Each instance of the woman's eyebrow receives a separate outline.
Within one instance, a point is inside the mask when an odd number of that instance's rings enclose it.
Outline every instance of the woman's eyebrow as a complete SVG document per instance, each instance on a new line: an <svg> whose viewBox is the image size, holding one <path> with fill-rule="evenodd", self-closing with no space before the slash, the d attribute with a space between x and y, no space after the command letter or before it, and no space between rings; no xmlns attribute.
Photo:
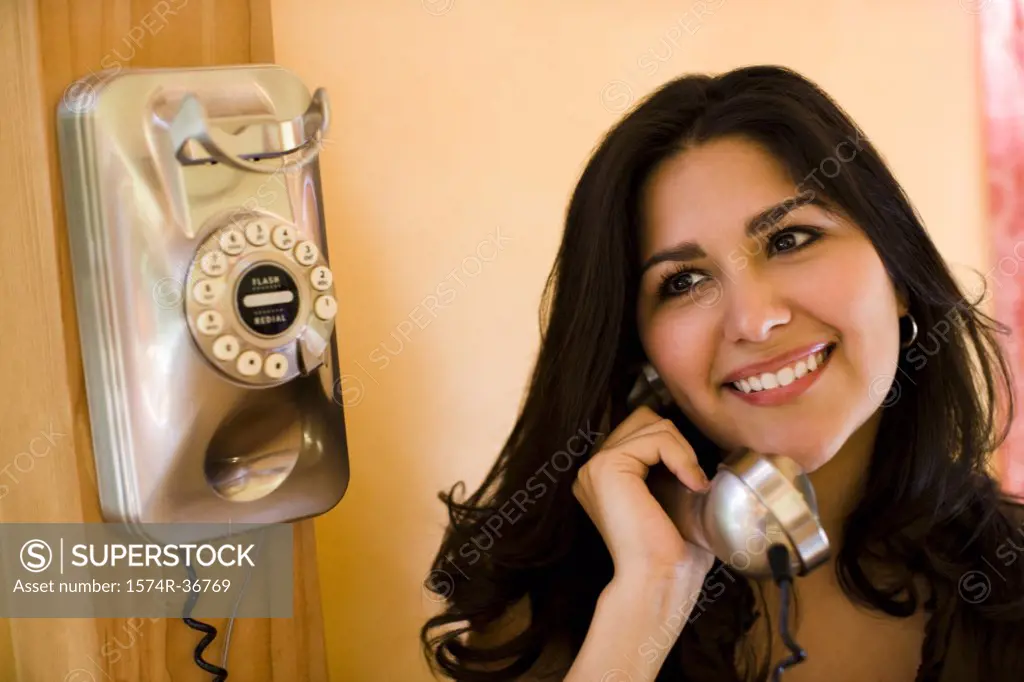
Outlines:
<svg viewBox="0 0 1024 682"><path fill-rule="evenodd" d="M745 232L747 236L753 237L773 227L791 212L806 205L812 205L827 209L826 203L813 192L799 194L797 197L790 197L778 203L769 206L748 218L745 224ZM640 276L653 266L659 263L667 261L682 262L706 257L706 253L700 245L692 241L685 241L654 254L646 260L641 269Z"/></svg>

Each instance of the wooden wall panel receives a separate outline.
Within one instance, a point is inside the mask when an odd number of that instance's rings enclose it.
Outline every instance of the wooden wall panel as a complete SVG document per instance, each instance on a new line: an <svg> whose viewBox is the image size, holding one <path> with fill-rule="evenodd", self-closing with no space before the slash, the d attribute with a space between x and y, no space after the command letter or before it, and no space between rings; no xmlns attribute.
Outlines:
<svg viewBox="0 0 1024 682"><path fill-rule="evenodd" d="M0 418L0 505L0 522L94 522L100 520L83 372L80 355L55 130L55 110L68 85L85 74L106 68L194 66L274 61L269 0L0 0L0 92L5 95L0 121L0 188L6 204L0 237L0 371L4 377ZM201 635L175 619L13 619L0 622L0 679L22 682L198 682L213 679L193 663L192 652ZM230 645L229 679L252 681L327 681L327 677L312 520L295 525L294 618L237 620ZM45 456L15 459L34 437L50 430L53 444ZM222 631L205 656L219 663L226 619L210 621Z"/></svg>

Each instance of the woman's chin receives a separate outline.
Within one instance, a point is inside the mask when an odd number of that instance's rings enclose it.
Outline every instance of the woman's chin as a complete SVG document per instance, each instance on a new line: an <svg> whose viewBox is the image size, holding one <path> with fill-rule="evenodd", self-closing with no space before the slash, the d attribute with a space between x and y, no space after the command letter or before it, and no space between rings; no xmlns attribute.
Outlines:
<svg viewBox="0 0 1024 682"><path fill-rule="evenodd" d="M789 455L803 470L806 473L811 473L819 469L831 460L835 453L823 453L819 451L815 453L796 453Z"/></svg>
<svg viewBox="0 0 1024 682"><path fill-rule="evenodd" d="M777 442L761 442L756 445L749 446L753 451L769 454L783 455L794 461L805 473L810 473L820 468L830 461L836 453L831 444L827 446L817 442L806 442L796 443L789 439L781 439Z"/></svg>

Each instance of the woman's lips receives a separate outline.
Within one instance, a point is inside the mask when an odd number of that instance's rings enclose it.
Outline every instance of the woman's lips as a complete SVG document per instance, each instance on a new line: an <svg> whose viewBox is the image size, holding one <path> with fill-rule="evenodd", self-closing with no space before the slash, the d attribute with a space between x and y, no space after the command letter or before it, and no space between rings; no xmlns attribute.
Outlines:
<svg viewBox="0 0 1024 682"><path fill-rule="evenodd" d="M827 369L836 350L836 344L830 344L823 354L823 361L816 362L816 368L793 380L784 386L774 379L776 373L772 373L767 383L774 383L777 387L762 390L746 392L729 383L725 386L726 390L736 397L752 405L759 406L773 406L785 403L795 398L804 392L817 381L820 375Z"/></svg>

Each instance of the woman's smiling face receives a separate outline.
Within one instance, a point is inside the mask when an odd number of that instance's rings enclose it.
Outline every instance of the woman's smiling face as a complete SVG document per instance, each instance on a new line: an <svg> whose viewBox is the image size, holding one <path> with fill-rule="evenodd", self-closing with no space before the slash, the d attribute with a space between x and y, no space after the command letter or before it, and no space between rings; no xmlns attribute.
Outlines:
<svg viewBox="0 0 1024 682"><path fill-rule="evenodd" d="M877 412L893 380L899 354L899 317L906 311L870 239L846 217L826 209L813 181L798 188L780 163L759 146L741 137L717 139L671 157L650 176L643 199L644 223L640 243L642 271L638 303L639 334L648 358L683 412L705 434L725 449L746 446L758 451L788 455L812 472L834 455L848 438Z"/></svg>

